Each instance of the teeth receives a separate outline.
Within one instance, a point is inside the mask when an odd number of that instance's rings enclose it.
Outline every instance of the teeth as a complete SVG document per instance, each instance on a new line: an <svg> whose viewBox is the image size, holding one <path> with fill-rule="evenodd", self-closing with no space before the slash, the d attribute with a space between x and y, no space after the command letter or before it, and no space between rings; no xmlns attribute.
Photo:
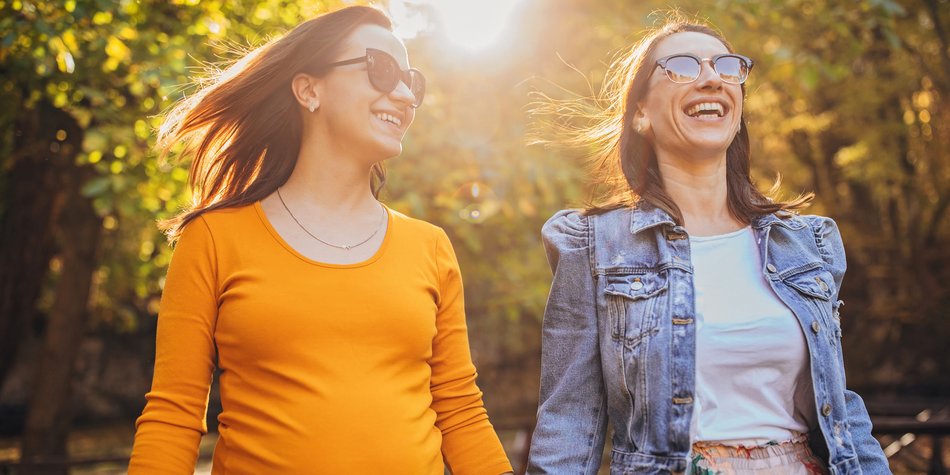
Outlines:
<svg viewBox="0 0 950 475"><path fill-rule="evenodd" d="M724 114L724 109L722 105L723 104L711 102L713 103L703 103L697 104L687 110L687 115L694 117L705 111L711 111L716 113L721 118Z"/></svg>
<svg viewBox="0 0 950 475"><path fill-rule="evenodd" d="M393 115L385 113L377 113L375 116L381 120L392 123L397 126L401 126L401 120Z"/></svg>

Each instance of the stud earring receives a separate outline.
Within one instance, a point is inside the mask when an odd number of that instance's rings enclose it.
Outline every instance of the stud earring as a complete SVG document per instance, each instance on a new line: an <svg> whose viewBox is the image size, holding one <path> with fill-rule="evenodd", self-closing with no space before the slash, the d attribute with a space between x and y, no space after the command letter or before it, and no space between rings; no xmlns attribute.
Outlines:
<svg viewBox="0 0 950 475"><path fill-rule="evenodd" d="M642 135L643 126L641 121L637 121L636 123L635 130L636 133Z"/></svg>
<svg viewBox="0 0 950 475"><path fill-rule="evenodd" d="M308 102L308 106L309 112L313 113L316 110L317 106L316 101L312 98L310 98Z"/></svg>

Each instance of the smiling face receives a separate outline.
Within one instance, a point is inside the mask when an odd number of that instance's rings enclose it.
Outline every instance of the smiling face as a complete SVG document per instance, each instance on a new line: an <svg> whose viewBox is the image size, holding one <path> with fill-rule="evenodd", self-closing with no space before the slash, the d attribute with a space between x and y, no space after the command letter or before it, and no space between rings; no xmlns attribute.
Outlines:
<svg viewBox="0 0 950 475"><path fill-rule="evenodd" d="M656 66L650 79L644 100L640 102L633 126L641 125L641 133L651 142L658 157L674 156L686 158L697 157L725 157L725 153L738 131L742 113L742 86L723 82L708 61L703 61L700 77L689 83L676 83L671 81L663 69ZM660 41L648 65L654 64L656 59L675 54L688 53L704 58L730 52L722 42L711 36L696 32L679 32L671 35Z"/></svg>
<svg viewBox="0 0 950 475"><path fill-rule="evenodd" d="M373 162L399 155L402 150L402 139L414 118L414 109L410 106L414 98L406 83L400 82L391 92L383 93L374 88L369 80L366 61L354 64L336 67L329 70L318 85L319 105L318 114L328 140L332 140L336 148L365 157ZM409 69L408 56L405 46L387 29L377 25L364 25L357 28L349 35L333 62L366 56L367 48L379 50L392 56L403 70Z"/></svg>

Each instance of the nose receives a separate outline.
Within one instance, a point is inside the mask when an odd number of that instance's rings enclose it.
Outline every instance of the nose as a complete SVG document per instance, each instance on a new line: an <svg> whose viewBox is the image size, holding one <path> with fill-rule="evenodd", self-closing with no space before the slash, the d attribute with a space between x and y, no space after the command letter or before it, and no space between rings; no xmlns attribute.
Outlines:
<svg viewBox="0 0 950 475"><path fill-rule="evenodd" d="M415 102L416 98L406 83L400 80L397 84L395 88L391 91L389 95L392 100L403 106L411 106Z"/></svg>
<svg viewBox="0 0 950 475"><path fill-rule="evenodd" d="M697 79L696 86L702 89L713 89L717 90L722 88L723 83L721 78L715 70L713 62L708 59L703 61L702 60L700 75Z"/></svg>

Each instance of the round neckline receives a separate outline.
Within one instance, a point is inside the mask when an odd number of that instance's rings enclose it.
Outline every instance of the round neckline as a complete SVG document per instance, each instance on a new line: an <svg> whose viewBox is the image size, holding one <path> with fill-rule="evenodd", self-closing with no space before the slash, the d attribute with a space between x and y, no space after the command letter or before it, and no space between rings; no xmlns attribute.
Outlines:
<svg viewBox="0 0 950 475"><path fill-rule="evenodd" d="M310 258L304 255L288 243L273 226L263 209L260 199L254 203L254 208L263 225L279 245L299 259L309 264L322 267L343 269L365 267L375 262L381 258L385 251L391 238L393 223L394 221L392 212L388 206L381 202L380 203L387 215L387 223L385 233L382 241L375 253L365 260L358 262L346 264L341 264L318 261Z"/></svg>
<svg viewBox="0 0 950 475"><path fill-rule="evenodd" d="M730 232L723 234L704 236L689 236L690 241L699 242L706 242L718 240L728 239L740 236L748 231L751 231L751 226L748 225L735 231Z"/></svg>

